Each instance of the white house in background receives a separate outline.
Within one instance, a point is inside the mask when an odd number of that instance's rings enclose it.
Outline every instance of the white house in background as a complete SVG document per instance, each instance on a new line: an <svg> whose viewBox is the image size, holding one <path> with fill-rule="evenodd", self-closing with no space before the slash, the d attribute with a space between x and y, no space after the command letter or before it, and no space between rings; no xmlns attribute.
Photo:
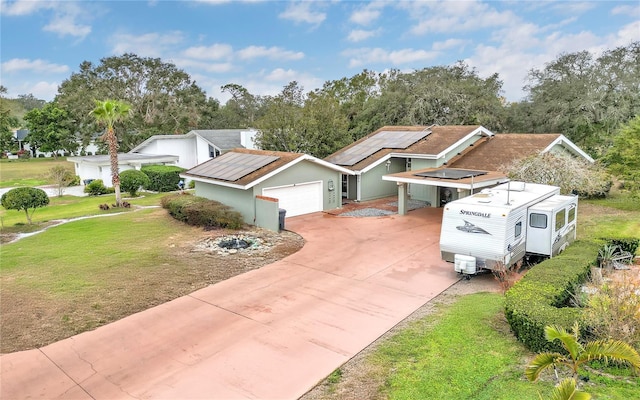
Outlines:
<svg viewBox="0 0 640 400"><path fill-rule="evenodd" d="M110 160L110 155L85 156L67 157L67 161L74 163L75 169L75 174L79 176L82 182L85 183L89 180L102 179L106 187L112 187L112 182ZM127 153L118 153L119 172L131 169L140 170L143 166L150 165L177 165L179 156L173 155L158 155Z"/></svg>
<svg viewBox="0 0 640 400"><path fill-rule="evenodd" d="M220 129L218 130L193 130L183 135L154 135L132 149L129 153L152 155L170 154L180 157L176 165L189 169L235 148L256 149L255 138L258 131L253 129Z"/></svg>

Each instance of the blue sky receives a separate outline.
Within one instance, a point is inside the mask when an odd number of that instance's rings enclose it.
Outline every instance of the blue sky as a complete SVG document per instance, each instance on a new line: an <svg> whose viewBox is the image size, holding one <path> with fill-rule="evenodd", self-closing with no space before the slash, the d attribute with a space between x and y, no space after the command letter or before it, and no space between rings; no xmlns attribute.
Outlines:
<svg viewBox="0 0 640 400"><path fill-rule="evenodd" d="M308 91L322 86L323 82L352 76L366 69L381 72L392 68L407 71L464 60L484 77L498 72L504 83L504 96L511 101L521 100L527 71L542 67L561 53L588 50L595 53L640 40L640 1L394 1L227 1L223 0L177 1L16 1L0 0L0 40L1 84L8 89L8 97L31 93L38 98L52 100L59 84L77 70L84 60L98 64L101 58L130 52L147 57L158 57L183 69L211 96L224 102L228 98L219 91L223 84L238 83L257 95L276 95L289 82L296 80Z"/></svg>

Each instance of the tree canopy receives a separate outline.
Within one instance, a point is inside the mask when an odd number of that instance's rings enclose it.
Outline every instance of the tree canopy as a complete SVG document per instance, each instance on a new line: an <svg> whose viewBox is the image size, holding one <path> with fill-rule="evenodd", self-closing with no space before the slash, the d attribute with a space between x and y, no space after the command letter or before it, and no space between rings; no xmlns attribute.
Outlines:
<svg viewBox="0 0 640 400"><path fill-rule="evenodd" d="M78 152L79 144L75 131L75 121L71 118L66 110L62 108L55 102L46 103L43 108L34 108L25 114L24 119L29 132L26 139L29 143L34 156L37 150L44 152L53 152L55 157L57 151L62 150L66 152L73 153Z"/></svg>
<svg viewBox="0 0 640 400"><path fill-rule="evenodd" d="M45 191L39 188L27 187L18 187L10 190L2 195L0 202L3 207L8 210L24 211L29 225L32 225L32 216L36 208L43 207L49 204L49 199Z"/></svg>
<svg viewBox="0 0 640 400"><path fill-rule="evenodd" d="M157 58L146 58L131 54L102 58L97 66L87 61L81 63L79 72L73 74L60 85L56 99L59 104L66 109L76 122L78 130L87 144L94 132L100 131L90 114L95 99L119 99L131 105L131 117L127 121L119 137L121 149L127 151L153 134L180 134L202 127L210 128L201 124L208 107L218 107L217 101L207 100L205 93L188 74L171 63L164 62Z"/></svg>

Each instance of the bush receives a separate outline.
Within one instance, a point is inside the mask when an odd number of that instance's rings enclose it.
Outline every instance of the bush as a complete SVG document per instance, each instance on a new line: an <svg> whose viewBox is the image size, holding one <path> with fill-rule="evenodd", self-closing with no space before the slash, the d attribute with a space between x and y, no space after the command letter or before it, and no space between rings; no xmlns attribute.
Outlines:
<svg viewBox="0 0 640 400"><path fill-rule="evenodd" d="M84 192L89 194L91 196L96 196L103 195L109 193L113 193L114 189L112 188L107 188L104 184L102 179L97 179L93 181L84 187Z"/></svg>
<svg viewBox="0 0 640 400"><path fill-rule="evenodd" d="M131 197L137 196L137 193L140 188L150 186L150 180L148 176L144 173L138 170L132 169L130 170L126 170L120 173L120 184L122 190L129 193Z"/></svg>
<svg viewBox="0 0 640 400"><path fill-rule="evenodd" d="M623 237L613 238L610 237L606 238L601 238L608 243L613 246L617 246L621 251L626 251L632 254L636 254L637 249L640 245L640 238L627 237Z"/></svg>
<svg viewBox="0 0 640 400"><path fill-rule="evenodd" d="M243 225L243 219L241 214L227 206L219 202L188 194L176 194L163 197L161 200L162 207L168 210L169 214L178 220L194 226L211 227L217 227L233 229L240 229Z"/></svg>
<svg viewBox="0 0 640 400"><path fill-rule="evenodd" d="M190 225L206 227L218 227L232 229L240 229L243 225L243 219L241 214L227 206L216 201L208 200L209 201L193 203L186 207L184 211L186 218L186 223Z"/></svg>
<svg viewBox="0 0 640 400"><path fill-rule="evenodd" d="M168 192L178 190L178 184L180 180L180 173L186 169L175 166L153 165L144 167L140 170L149 177L150 181L149 185L145 187L145 189L158 192Z"/></svg>
<svg viewBox="0 0 640 400"><path fill-rule="evenodd" d="M581 319L581 309L566 307L575 288L587 280L592 266L596 265L599 249L603 243L596 241L576 241L560 255L542 262L534 267L505 294L505 315L516 337L531 350L536 352L549 351L561 351L559 345L547 341L544 334L544 326L553 325L570 329L574 323Z"/></svg>

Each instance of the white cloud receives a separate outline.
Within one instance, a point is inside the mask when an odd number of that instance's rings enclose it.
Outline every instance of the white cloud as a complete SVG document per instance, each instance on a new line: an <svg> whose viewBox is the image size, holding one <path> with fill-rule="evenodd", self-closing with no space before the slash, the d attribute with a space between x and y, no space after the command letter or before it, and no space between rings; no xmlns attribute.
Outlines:
<svg viewBox="0 0 640 400"><path fill-rule="evenodd" d="M280 18L294 21L296 23L306 23L317 26L323 22L326 18L326 13L315 11L311 9L313 3L309 2L296 2L289 4L286 10L279 15Z"/></svg>
<svg viewBox="0 0 640 400"><path fill-rule="evenodd" d="M400 65L408 63L427 61L435 59L439 53L423 50L405 49L390 51L380 48L360 48L347 50L342 53L345 56L350 57L349 63L349 67L353 68L357 67L366 66L370 64L385 64Z"/></svg>
<svg viewBox="0 0 640 400"><path fill-rule="evenodd" d="M155 33L150 33L139 35L119 33L113 36L110 41L113 45L112 49L112 53L117 55L129 52L137 54L138 56L153 57L160 57L168 52L167 50L178 44L182 43L184 38L182 33L178 31L174 31L165 34Z"/></svg>
<svg viewBox="0 0 640 400"><path fill-rule="evenodd" d="M92 27L85 23L93 18L93 13L86 10L76 2L66 1L44 1L20 0L13 2L2 0L1 7L3 15L14 16L27 16L43 10L49 11L53 14L49 22L43 28L44 31L56 33L60 36L73 36L81 39L87 36L91 32Z"/></svg>
<svg viewBox="0 0 640 400"><path fill-rule="evenodd" d="M349 20L359 25L368 25L374 22L379 18L381 14L381 9L386 5L381 2L373 2L365 5L365 6L358 9L353 12L350 17Z"/></svg>
<svg viewBox="0 0 640 400"><path fill-rule="evenodd" d="M279 47L269 47L269 48L262 46L249 46L237 52L238 57L243 60L248 60L258 58L268 58L274 60L298 60L304 58L304 53L285 50Z"/></svg>
<svg viewBox="0 0 640 400"><path fill-rule="evenodd" d="M470 40L466 39L446 39L448 40L438 42L434 42L432 46L433 50L439 51L451 49L456 48L462 48L466 45L470 43Z"/></svg>
<svg viewBox="0 0 640 400"><path fill-rule="evenodd" d="M210 46L201 46L191 47L185 50L184 53L185 56L198 59L205 59L214 60L227 59L231 57L233 53L233 48L231 45L218 43Z"/></svg>
<svg viewBox="0 0 640 400"><path fill-rule="evenodd" d="M635 21L631 23L622 27L617 33L617 39L615 42L615 46L625 46L634 41L638 41L640 38L640 21Z"/></svg>
<svg viewBox="0 0 640 400"><path fill-rule="evenodd" d="M640 15L640 4L635 3L637 4L633 5L627 4L615 7L611 10L611 14L614 15L626 15L634 17L639 17Z"/></svg>
<svg viewBox="0 0 640 400"><path fill-rule="evenodd" d="M43 30L59 34L61 36L72 36L82 38L90 34L92 29L90 25L77 24L75 21L75 16L67 14L65 15L57 15L50 23L43 27Z"/></svg>
<svg viewBox="0 0 640 400"><path fill-rule="evenodd" d="M25 0L21 0L10 2L6 0L2 0L0 3L1 14L11 16L20 16L29 15L41 9L50 9L54 7L53 2L41 1Z"/></svg>
<svg viewBox="0 0 640 400"><path fill-rule="evenodd" d="M32 60L15 58L1 64L3 74L4 73L20 72L21 73L26 72L49 73L67 73L69 70L69 66L52 63L39 59Z"/></svg>
<svg viewBox="0 0 640 400"><path fill-rule="evenodd" d="M47 82L41 81L32 86L29 90L25 92L26 94L30 93L34 95L34 97L48 101L51 101L57 95L58 91L59 83L57 82Z"/></svg>
<svg viewBox="0 0 640 400"><path fill-rule="evenodd" d="M351 31L346 39L351 42L359 42L368 39L372 37L379 36L381 32L381 29L373 30L365 30L357 29Z"/></svg>
<svg viewBox="0 0 640 400"><path fill-rule="evenodd" d="M173 63L177 66L182 69L194 69L204 71L211 73L226 73L231 71L234 69L234 65L228 62L218 63L213 63L202 61L198 61L190 59L178 58L177 59L167 60Z"/></svg>

